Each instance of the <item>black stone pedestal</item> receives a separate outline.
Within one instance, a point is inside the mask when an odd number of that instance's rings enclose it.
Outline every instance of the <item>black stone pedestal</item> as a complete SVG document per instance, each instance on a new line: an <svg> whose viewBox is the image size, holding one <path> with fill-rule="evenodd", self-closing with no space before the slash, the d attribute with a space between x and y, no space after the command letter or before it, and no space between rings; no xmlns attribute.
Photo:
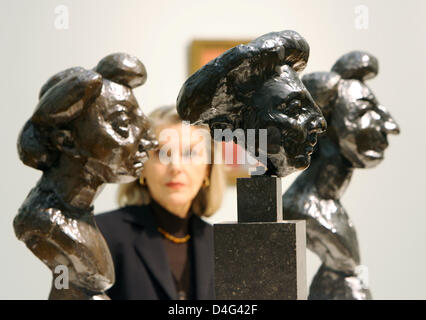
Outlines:
<svg viewBox="0 0 426 320"><path fill-rule="evenodd" d="M279 299L283 300L306 299L307 295L306 272L306 241L305 220L282 221L281 186L280 178L261 176L260 177L242 178L237 180L238 212L238 223L223 223L214 225L215 267L215 287L217 299Z"/></svg>
<svg viewBox="0 0 426 320"><path fill-rule="evenodd" d="M283 220L282 201L282 193L281 180L280 178L265 176L255 176L250 178L241 178L237 179L237 197L238 219L238 223L249 222L275 222Z"/></svg>

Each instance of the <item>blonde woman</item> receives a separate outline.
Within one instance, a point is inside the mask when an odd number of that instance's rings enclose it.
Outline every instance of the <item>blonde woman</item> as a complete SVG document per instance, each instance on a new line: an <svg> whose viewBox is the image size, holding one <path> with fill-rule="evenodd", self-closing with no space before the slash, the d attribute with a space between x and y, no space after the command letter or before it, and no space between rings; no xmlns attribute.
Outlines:
<svg viewBox="0 0 426 320"><path fill-rule="evenodd" d="M108 244L114 261L116 280L115 285L106 293L113 299L214 299L213 267L214 261L212 226L200 218L212 215L220 207L225 182L221 165L213 163L215 148L209 142L200 144L199 140L187 139L182 124L174 106L159 108L150 114L159 144L159 149L150 151L139 181L120 186L118 194L120 209L96 216L96 221ZM180 139L161 141L161 133L175 132ZM212 165L205 161L194 161L194 157L198 160L204 160L211 155ZM201 127L187 127L190 134ZM174 145L165 152L166 143ZM166 157L174 154L173 159ZM170 160L164 162L164 157Z"/></svg>

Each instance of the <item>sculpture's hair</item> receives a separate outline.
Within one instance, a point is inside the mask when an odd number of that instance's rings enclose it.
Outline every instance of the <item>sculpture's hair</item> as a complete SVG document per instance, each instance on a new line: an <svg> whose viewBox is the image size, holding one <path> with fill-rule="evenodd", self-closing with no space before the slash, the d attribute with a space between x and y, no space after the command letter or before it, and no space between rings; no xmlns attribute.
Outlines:
<svg viewBox="0 0 426 320"><path fill-rule="evenodd" d="M333 109L334 103L337 97L339 84L342 80L358 80L363 82L376 76L378 72L378 60L372 55L368 53L359 51L352 51L339 58L332 68L330 72L316 72L304 75L302 81L310 93L315 102L317 103L326 119L327 121Z"/></svg>
<svg viewBox="0 0 426 320"><path fill-rule="evenodd" d="M210 216L216 212L221 206L223 194L225 186L225 180L223 166L224 165L213 163L210 169L210 185L207 187L201 187L198 193L192 203L192 211L199 216ZM149 204L151 200L151 196L147 187L140 184L138 180L130 183L120 185L118 190L117 199L120 206L133 205L145 205ZM149 115L154 127L180 124L182 120L177 113L175 106L165 106L156 109ZM211 148L213 153L215 151L214 144ZM214 159L214 154L212 154L212 159Z"/></svg>
<svg viewBox="0 0 426 320"><path fill-rule="evenodd" d="M19 157L23 163L34 168L45 171L55 164L60 154L56 141L60 140L63 145L71 142L70 130L72 129L72 122L80 116L87 107L91 105L100 94L104 78L132 88L143 83L146 78L146 72L142 63L133 56L122 53L117 53L106 57L95 67L95 71L85 69L81 67L73 67L60 72L51 77L42 87L39 94L39 102L33 114L24 126L19 135L17 145Z"/></svg>
<svg viewBox="0 0 426 320"><path fill-rule="evenodd" d="M280 67L286 65L297 71L303 70L307 63L309 55L309 44L296 32L289 30L269 33L258 38L246 45L239 45L227 51L204 66L190 77L182 87L177 100L177 110L182 119L198 123L213 123L217 126L230 128L237 127L235 123L239 119L243 108L249 106L252 94L268 80L280 75Z"/></svg>
<svg viewBox="0 0 426 320"><path fill-rule="evenodd" d="M353 51L346 54L339 58L332 68L331 71L335 72L340 75L344 79L354 79L358 80L363 81L374 78L378 73L378 61L376 57L369 53L360 51Z"/></svg>
<svg viewBox="0 0 426 320"><path fill-rule="evenodd" d="M145 67L142 62L135 57L124 53L116 53L107 56L100 61L94 70L100 74L106 79L126 86L130 88L134 88L143 85L146 81L147 77L147 73Z"/></svg>

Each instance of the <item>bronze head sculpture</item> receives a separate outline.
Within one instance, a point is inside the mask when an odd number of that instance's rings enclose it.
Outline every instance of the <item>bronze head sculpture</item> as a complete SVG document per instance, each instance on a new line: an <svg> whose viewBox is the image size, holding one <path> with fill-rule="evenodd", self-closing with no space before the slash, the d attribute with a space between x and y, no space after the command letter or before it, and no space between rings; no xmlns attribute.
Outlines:
<svg viewBox="0 0 426 320"><path fill-rule="evenodd" d="M371 294L367 286L363 281L358 242L354 225L342 205L340 199L350 181L354 168L370 168L380 163L383 159L384 151L388 145L387 134L399 134L399 127L386 109L379 104L371 89L364 83L378 74L378 61L374 56L365 52L355 51L344 55L337 61L330 72L316 72L304 76L302 80L321 109L328 123L327 133L320 138L312 159L311 166L301 174L283 196L284 215L285 219L306 219L308 247L319 256L323 264L313 280L310 289L309 299L371 299Z"/></svg>
<svg viewBox="0 0 426 320"><path fill-rule="evenodd" d="M371 89L364 82L376 76L378 71L378 60L373 56L364 52L351 52L340 58L333 67L331 73L314 73L304 76L303 81L308 88L316 101L320 105L323 112L330 124L328 135L332 136L337 141L341 151L345 158L350 161L355 168L366 168L373 167L381 162L384 152L388 145L387 135L398 133L398 127L384 106L380 105ZM324 97L323 90L329 94ZM331 106L333 110L328 110Z"/></svg>
<svg viewBox="0 0 426 320"><path fill-rule="evenodd" d="M131 90L147 81L145 66L136 58L127 54L119 53L110 55L101 60L92 71L80 67L70 68L51 77L40 91L40 99L35 111L22 130L18 139L18 153L24 164L43 171L43 175L26 199L14 220L14 227L17 237L26 243L27 247L54 272L57 266L65 266L69 274L69 289L60 289L53 280L50 299L108 299L104 292L114 284L114 268L107 244L96 226L93 215L93 201L105 183L120 183L132 181L138 177L147 158L147 151L158 146L147 119L139 107Z"/></svg>
<svg viewBox="0 0 426 320"><path fill-rule="evenodd" d="M227 130L267 129L267 146L262 146L257 139L254 149L247 148L247 138L244 147L253 154L266 153L267 175L285 176L297 170L305 169L310 164L310 156L317 139L317 134L325 130L326 124L319 109L299 78L297 73L305 68L309 55L309 44L296 32L287 30L265 34L246 45L239 45L227 51L201 68L186 81L181 89L177 102L178 112L183 119L195 123L205 123L209 125L212 137L216 129Z"/></svg>

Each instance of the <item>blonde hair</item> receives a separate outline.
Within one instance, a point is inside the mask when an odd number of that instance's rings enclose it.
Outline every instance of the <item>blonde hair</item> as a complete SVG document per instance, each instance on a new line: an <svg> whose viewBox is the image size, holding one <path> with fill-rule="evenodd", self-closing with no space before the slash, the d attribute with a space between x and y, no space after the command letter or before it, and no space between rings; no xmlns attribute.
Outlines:
<svg viewBox="0 0 426 320"><path fill-rule="evenodd" d="M192 212L200 216L208 217L214 214L220 207L222 202L223 194L225 187L225 175L223 165L214 163L211 164L209 178L210 182L208 186L202 186L192 202ZM123 184L119 186L117 198L119 206L134 205L148 205L151 201L151 196L146 185L141 185L138 180L127 184ZM166 106L155 109L149 116L154 128L160 126L169 124L172 125L181 123L182 120L177 113L175 106ZM214 145L216 142L212 141L211 152L215 150ZM215 159L213 153L210 159Z"/></svg>

